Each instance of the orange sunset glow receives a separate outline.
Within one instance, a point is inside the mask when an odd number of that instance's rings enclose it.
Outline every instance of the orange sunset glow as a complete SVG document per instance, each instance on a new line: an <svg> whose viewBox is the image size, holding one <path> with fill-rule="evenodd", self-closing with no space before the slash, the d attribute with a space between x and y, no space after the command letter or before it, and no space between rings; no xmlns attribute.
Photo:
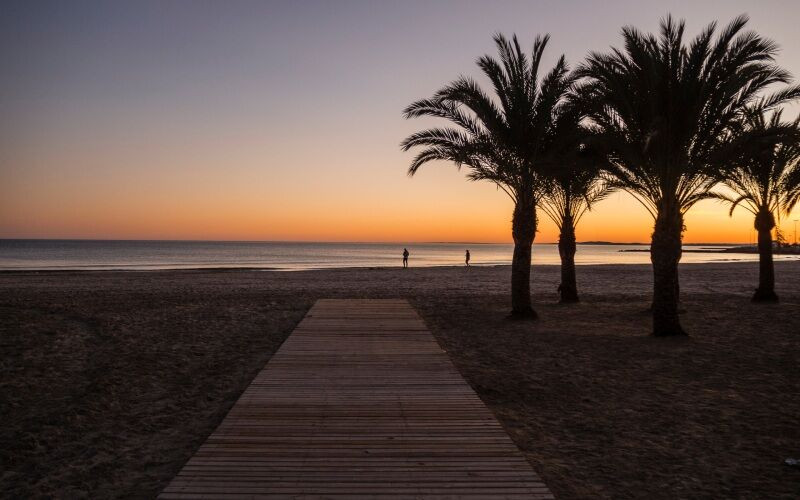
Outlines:
<svg viewBox="0 0 800 500"><path fill-rule="evenodd" d="M220 178L187 172L160 176L165 183L153 186L144 178L123 179L111 187L100 176L66 180L56 189L40 193L41 202L31 197L30 187L13 181L3 187L9 191L0 202L0 224L6 237L31 238L70 238L319 241L446 241L509 242L512 204L505 194L488 184L464 182L463 175L447 164L431 168L410 179L404 175L403 163L394 168L378 167L368 176L391 187L384 190L371 190L367 182L345 181L330 174L305 186L302 174L269 179L268 172L255 169ZM651 215L628 194L617 191L585 215L578 227L578 241L644 242L649 240L652 224ZM692 208L686 218L685 242L752 242L752 215L741 209L728 218L728 209L715 201L705 201ZM558 241L557 227L541 213L537 243ZM787 237L793 237L792 217L783 219L781 226Z"/></svg>

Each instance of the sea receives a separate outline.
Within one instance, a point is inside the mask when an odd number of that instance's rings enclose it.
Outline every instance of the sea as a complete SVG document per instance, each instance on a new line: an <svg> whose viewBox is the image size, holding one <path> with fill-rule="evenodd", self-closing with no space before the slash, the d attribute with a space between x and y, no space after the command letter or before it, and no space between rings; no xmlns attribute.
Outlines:
<svg viewBox="0 0 800 500"><path fill-rule="evenodd" d="M403 249L407 247L410 253L409 264L413 267L464 265L464 251L470 249L472 265L483 266L508 265L511 261L514 245L503 243L350 243L207 241L82 240L0 239L0 270L154 270L177 269L225 269L246 268L287 271L358 267L400 267ZM650 263L647 245L594 244L589 243L577 245L576 263L580 265L595 264L646 264ZM687 245L680 262L726 262L757 261L758 254L722 252L730 245ZM538 243L533 246L533 264L555 265L560 263L557 244ZM776 255L775 260L800 260L800 255Z"/></svg>

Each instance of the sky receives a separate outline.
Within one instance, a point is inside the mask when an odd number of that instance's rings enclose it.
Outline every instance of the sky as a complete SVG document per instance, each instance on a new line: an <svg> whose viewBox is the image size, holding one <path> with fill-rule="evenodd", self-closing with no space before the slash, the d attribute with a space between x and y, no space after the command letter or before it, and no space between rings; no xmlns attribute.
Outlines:
<svg viewBox="0 0 800 500"><path fill-rule="evenodd" d="M475 60L484 53L494 54L493 33L517 34L527 47L537 34L551 34L543 67L549 69L562 52L574 66L591 50L602 51L619 44L623 24L653 32L667 12L685 20L691 37L713 19L723 24L742 12L751 15L750 27L780 44L779 65L800 76L800 1L659 1L313 2L173 1L143 2L35 2L11 0L0 11L0 238L182 239L417 242L422 241L510 242L511 201L490 183L470 182L450 163L429 164L412 179L405 174L413 154L399 151L400 140L434 122L402 119L402 109L414 100L428 96L460 75L478 76ZM625 193L616 193L597 205L579 224L578 240L649 241L653 223L647 211ZM741 209L728 218L728 208L709 200L696 205L686 217L685 242L753 242L752 216ZM537 242L557 242L557 230L549 220L541 220ZM780 223L790 241L799 209Z"/></svg>

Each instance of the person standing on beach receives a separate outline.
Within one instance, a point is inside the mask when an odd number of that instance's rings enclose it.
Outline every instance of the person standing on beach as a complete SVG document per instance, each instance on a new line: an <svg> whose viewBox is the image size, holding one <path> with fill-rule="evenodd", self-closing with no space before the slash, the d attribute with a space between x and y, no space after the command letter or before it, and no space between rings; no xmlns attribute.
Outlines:
<svg viewBox="0 0 800 500"><path fill-rule="evenodd" d="M465 263L467 267L470 267L470 253L468 249L466 249L465 256Z"/></svg>
<svg viewBox="0 0 800 500"><path fill-rule="evenodd" d="M406 247L405 249L404 247L403 256L403 268L407 268L408 266L408 262L409 252Z"/></svg>

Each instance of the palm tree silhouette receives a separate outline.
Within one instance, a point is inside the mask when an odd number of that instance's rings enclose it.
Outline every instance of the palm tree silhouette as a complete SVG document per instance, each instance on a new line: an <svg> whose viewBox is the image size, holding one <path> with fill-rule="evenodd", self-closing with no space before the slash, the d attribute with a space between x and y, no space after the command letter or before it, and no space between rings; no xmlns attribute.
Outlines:
<svg viewBox="0 0 800 500"><path fill-rule="evenodd" d="M565 303L579 302L575 268L576 240L575 229L584 214L592 208L593 204L605 198L611 191L610 185L602 175L604 161L592 144L592 136L589 131L579 125L580 116L570 119L566 112L563 126L559 127L561 136L572 142L561 157L559 164L554 166L550 173L550 185L541 200L540 208L556 225L559 230L558 248L561 261L561 282L559 286L560 302Z"/></svg>
<svg viewBox="0 0 800 500"><path fill-rule="evenodd" d="M759 284L753 297L754 302L778 302L778 297L774 289L774 270L771 232L776 226L776 219L782 212L788 215L800 197L800 117L791 123L781 122L781 109L767 117L761 108L757 107L744 120L744 127L741 134L744 152L734 166L724 172L722 184L733 193L714 193L715 196L731 205L729 216L739 206L754 214L754 227L758 233L759 269Z"/></svg>
<svg viewBox="0 0 800 500"><path fill-rule="evenodd" d="M778 45L754 33L742 31L749 19L744 15L736 18L715 36L716 23L709 24L688 46L684 43L684 21L676 22L669 16L661 21L660 35L644 34L632 27L623 28L624 49L612 49L609 54L591 53L577 72L587 79L575 89L574 98L586 111L608 149L613 186L628 190L655 219L650 252L654 275L653 316L653 334L657 336L685 335L678 316L679 286L678 273L685 213L698 201L708 197L720 167L726 160L736 123L765 88L776 83L787 83L791 76L773 63ZM793 87L777 92L764 100L764 108L769 109L800 94L800 89Z"/></svg>
<svg viewBox="0 0 800 500"><path fill-rule="evenodd" d="M512 318L535 318L536 314L532 307L530 293L531 251L537 227L536 207L547 185L545 171L554 161L559 148L560 136L555 133L557 120L565 108L566 98L574 83L563 54L558 60L552 70L539 80L538 70L549 36L537 37L530 58L521 48L516 36L509 40L500 33L493 38L500 56L499 61L487 55L478 59L477 64L493 85L494 97L486 94L473 79L462 76L434 94L432 98L414 102L404 110L405 118L428 116L448 119L455 127L428 129L411 135L400 144L404 151L417 146L425 148L413 159L408 171L413 176L423 164L433 160L444 160L455 163L458 168L467 166L469 180L487 180L494 183L513 200L512 234L514 242L511 285Z"/></svg>

